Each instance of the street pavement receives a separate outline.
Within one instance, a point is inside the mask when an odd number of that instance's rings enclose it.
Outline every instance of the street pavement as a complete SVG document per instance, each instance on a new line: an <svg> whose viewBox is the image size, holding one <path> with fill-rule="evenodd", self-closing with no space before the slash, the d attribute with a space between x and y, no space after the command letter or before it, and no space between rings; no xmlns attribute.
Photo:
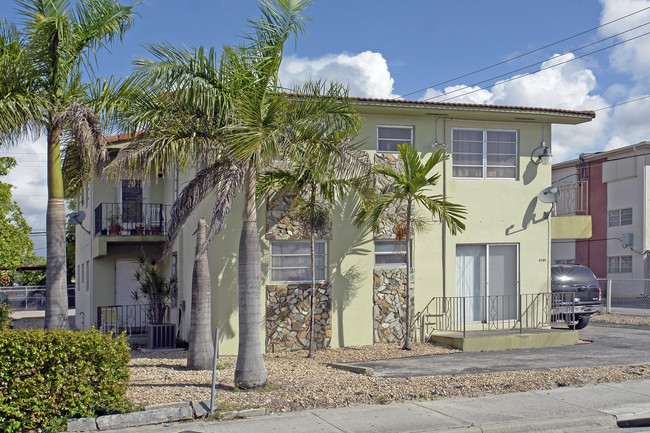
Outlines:
<svg viewBox="0 0 650 433"><path fill-rule="evenodd" d="M140 427L118 430L127 433L229 433L272 432L310 432L321 433L364 432L380 433L397 432L497 432L501 433L528 432L650 432L650 379L617 383L591 385L579 388L559 388L548 390L470 398L454 398L379 405L364 405L333 409L309 410L233 421L211 422L200 421ZM620 429L616 422L632 424L631 428Z"/></svg>
<svg viewBox="0 0 650 433"><path fill-rule="evenodd" d="M324 433L357 432L547 432L650 432L650 379L584 386L579 388L569 387L472 398L453 398L378 405L361 405L342 408L309 410L230 421L201 421L172 423L123 429L119 432L150 433L320 432ZM560 348L528 349L429 356L353 364L373 368L375 375L390 377L470 373L565 367L634 364L650 364L650 328L593 323L579 332L580 339L591 343ZM632 426L622 430L617 423L624 427L626 422Z"/></svg>

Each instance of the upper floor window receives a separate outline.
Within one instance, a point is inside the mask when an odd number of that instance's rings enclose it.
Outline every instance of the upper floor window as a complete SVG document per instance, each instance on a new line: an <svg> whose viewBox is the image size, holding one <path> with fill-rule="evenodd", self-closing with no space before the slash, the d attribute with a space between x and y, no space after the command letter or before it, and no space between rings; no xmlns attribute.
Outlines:
<svg viewBox="0 0 650 433"><path fill-rule="evenodd" d="M608 226L611 227L628 225L632 225L632 208L628 208L624 209L612 210L608 212Z"/></svg>
<svg viewBox="0 0 650 433"><path fill-rule="evenodd" d="M309 241L272 241L270 244L271 266L271 282L311 282L311 249ZM327 245L325 241L315 241L315 276L316 281L327 281Z"/></svg>
<svg viewBox="0 0 650 433"><path fill-rule="evenodd" d="M413 144L413 126L392 126L382 125L377 127L377 151L385 153L398 153L398 145L405 143L409 145Z"/></svg>
<svg viewBox="0 0 650 433"><path fill-rule="evenodd" d="M474 178L515 179L517 175L517 131L503 130L456 129L452 129L452 157L453 177L462 178Z"/></svg>

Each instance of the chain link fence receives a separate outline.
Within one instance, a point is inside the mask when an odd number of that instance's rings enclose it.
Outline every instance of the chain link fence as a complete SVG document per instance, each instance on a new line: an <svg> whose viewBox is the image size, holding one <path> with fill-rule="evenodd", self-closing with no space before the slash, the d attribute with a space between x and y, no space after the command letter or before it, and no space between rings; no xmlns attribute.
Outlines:
<svg viewBox="0 0 650 433"><path fill-rule="evenodd" d="M601 289L604 303L606 307L606 312L611 313L630 315L639 315L650 316L650 279L620 279L598 279Z"/></svg>

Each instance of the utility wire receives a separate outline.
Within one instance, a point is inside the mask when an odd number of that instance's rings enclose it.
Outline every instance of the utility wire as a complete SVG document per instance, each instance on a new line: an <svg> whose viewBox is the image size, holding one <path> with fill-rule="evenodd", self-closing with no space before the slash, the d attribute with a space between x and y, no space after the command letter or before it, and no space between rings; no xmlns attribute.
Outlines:
<svg viewBox="0 0 650 433"><path fill-rule="evenodd" d="M487 66L466 74L455 77L450 79L406 94L401 96L407 96L427 90L459 79L464 78L495 67L529 55L542 50L559 44L583 35L613 23L650 9L650 6L624 16L600 25L581 32L558 41L519 55L512 57L500 62Z"/></svg>
<svg viewBox="0 0 650 433"><path fill-rule="evenodd" d="M569 60L541 68L539 71L535 71L535 73L550 69L585 57L620 45L634 40L650 34L650 31L637 36L590 52L573 58ZM455 96L439 101L437 102L444 102L475 93L479 91L492 88L499 84L501 84L517 80L533 74L532 71L518 76L510 78L494 84ZM497 76L490 79L475 83L469 86L464 86L467 88L490 81L494 78L498 78L501 76ZM429 100L434 98L446 96L448 94L442 94L425 100ZM460 89L449 93L454 93ZM503 74L508 76L509 74Z"/></svg>
<svg viewBox="0 0 650 433"><path fill-rule="evenodd" d="M619 106L638 101L650 98L650 94L645 96L641 97L622 102L608 106L600 108L591 111L600 111L611 108Z"/></svg>

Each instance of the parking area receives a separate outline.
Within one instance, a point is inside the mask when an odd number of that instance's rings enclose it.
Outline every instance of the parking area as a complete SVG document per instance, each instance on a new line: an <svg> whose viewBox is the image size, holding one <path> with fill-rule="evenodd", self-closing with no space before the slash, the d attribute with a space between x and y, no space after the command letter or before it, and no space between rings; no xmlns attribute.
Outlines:
<svg viewBox="0 0 650 433"><path fill-rule="evenodd" d="M353 365L372 368L375 375L386 377L406 377L457 374L470 374L508 371L571 367L586 367L615 365L650 364L650 327L641 327L595 323L591 324L579 332L579 338L587 343L578 345L537 349L524 349L438 355L396 359L359 363ZM561 329L553 332L563 332Z"/></svg>

